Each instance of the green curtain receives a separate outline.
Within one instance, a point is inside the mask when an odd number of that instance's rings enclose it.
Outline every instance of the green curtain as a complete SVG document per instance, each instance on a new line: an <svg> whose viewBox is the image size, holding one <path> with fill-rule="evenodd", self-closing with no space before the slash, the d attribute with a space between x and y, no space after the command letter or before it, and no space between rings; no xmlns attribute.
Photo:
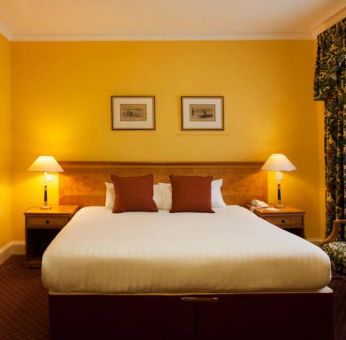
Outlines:
<svg viewBox="0 0 346 340"><path fill-rule="evenodd" d="M333 222L336 218L346 218L346 89L345 85L346 77L346 18L345 18L318 36L318 45L314 84L314 100L323 100L325 103L325 119L324 117L325 128L324 142L325 154L326 205L326 217L327 221L326 234L330 233ZM339 240L346 240L346 231L343 227L338 236Z"/></svg>

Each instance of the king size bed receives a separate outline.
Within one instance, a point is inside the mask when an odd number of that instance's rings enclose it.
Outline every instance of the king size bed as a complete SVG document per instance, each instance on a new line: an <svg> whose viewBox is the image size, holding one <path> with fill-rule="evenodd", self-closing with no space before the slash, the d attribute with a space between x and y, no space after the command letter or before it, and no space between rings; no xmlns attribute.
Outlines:
<svg viewBox="0 0 346 340"><path fill-rule="evenodd" d="M66 227L61 231L45 252L42 267L43 283L49 290L50 326L53 339L312 339L333 339L332 291L328 287L330 276L330 263L328 258L318 247L263 220L241 206L254 197L266 199L266 176L258 171L259 163L139 164L99 163L74 163L62 163L66 173L60 178L60 203L83 205ZM104 203L104 183L112 173L123 175L137 175L153 173L156 181L166 181L168 174L205 174L224 179L223 195L228 206L214 209L215 214L156 212L131 212L116 214L100 205Z"/></svg>

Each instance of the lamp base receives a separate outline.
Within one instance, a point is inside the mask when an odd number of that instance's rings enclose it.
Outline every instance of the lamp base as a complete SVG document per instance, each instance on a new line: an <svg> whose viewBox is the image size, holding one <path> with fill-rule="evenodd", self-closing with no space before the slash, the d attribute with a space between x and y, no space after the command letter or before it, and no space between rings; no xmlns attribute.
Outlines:
<svg viewBox="0 0 346 340"><path fill-rule="evenodd" d="M42 206L39 208L43 210L47 210L51 209L51 206L46 205L48 206L45 205L43 206Z"/></svg>
<svg viewBox="0 0 346 340"><path fill-rule="evenodd" d="M286 207L282 204L276 204L275 207L279 209Z"/></svg>

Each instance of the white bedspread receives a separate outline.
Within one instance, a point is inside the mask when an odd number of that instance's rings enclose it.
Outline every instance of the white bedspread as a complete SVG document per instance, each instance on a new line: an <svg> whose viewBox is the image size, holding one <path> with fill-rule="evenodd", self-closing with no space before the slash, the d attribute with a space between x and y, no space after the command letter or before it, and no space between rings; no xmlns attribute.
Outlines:
<svg viewBox="0 0 346 340"><path fill-rule="evenodd" d="M53 241L47 249L43 257L42 272L44 285L52 292L71 293L121 293L132 294L150 293L154 294L224 292L317 290L328 285L330 278L330 262L328 256L316 246L298 237L278 228L263 220L244 208L237 206L229 206L222 209L215 209L216 214L188 213L178 213L170 214L167 210L156 213L135 212L116 214L101 207L82 208Z"/></svg>

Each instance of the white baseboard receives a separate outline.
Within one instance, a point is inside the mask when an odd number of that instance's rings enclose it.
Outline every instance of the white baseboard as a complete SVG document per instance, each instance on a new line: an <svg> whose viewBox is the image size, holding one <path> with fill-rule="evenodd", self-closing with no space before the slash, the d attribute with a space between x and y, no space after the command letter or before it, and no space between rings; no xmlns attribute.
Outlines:
<svg viewBox="0 0 346 340"><path fill-rule="evenodd" d="M23 241L11 241L0 248L0 265L6 261L7 259L13 255L21 255L25 253L25 242Z"/></svg>

